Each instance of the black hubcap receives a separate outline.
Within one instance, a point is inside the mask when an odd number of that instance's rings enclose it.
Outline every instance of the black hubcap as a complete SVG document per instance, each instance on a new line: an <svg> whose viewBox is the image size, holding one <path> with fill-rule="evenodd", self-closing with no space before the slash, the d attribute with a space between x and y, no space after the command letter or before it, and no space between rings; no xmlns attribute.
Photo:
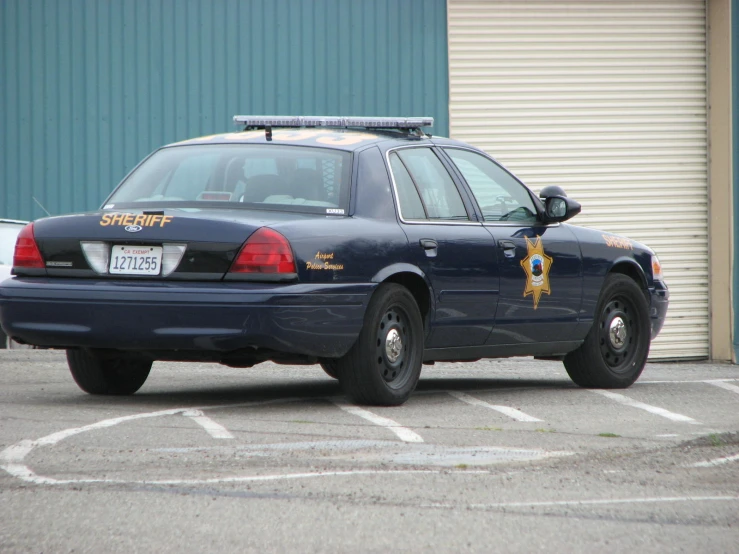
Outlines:
<svg viewBox="0 0 739 554"><path fill-rule="evenodd" d="M396 307L390 307L385 313L380 321L377 331L376 348L376 357L378 370L385 381L392 387L402 387L408 376L409 361L410 353L409 349L411 337L411 331L408 318L404 311Z"/></svg>
<svg viewBox="0 0 739 554"><path fill-rule="evenodd" d="M599 343L602 356L607 365L615 372L625 372L633 366L639 339L639 326L636 316L636 311L632 303L625 298L619 296L611 299L604 308L600 316L599 327Z"/></svg>

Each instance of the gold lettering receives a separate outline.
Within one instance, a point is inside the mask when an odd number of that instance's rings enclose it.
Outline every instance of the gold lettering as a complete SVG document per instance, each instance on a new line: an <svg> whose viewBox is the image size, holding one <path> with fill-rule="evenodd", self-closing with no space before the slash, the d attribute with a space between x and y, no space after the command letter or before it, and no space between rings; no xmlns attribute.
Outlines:
<svg viewBox="0 0 739 554"><path fill-rule="evenodd" d="M125 215L126 214L115 214L112 218L110 225L121 225L123 219Z"/></svg>
<svg viewBox="0 0 739 554"><path fill-rule="evenodd" d="M633 250L633 245L630 239L619 237L614 236L602 235L602 236L608 247Z"/></svg>
<svg viewBox="0 0 739 554"><path fill-rule="evenodd" d="M124 225L129 226L133 224L134 217L133 214L126 214L123 220L122 225Z"/></svg>
<svg viewBox="0 0 739 554"><path fill-rule="evenodd" d="M330 145L350 145L359 143L363 141L370 140L377 138L377 135L366 133L360 133L356 134L349 134L342 137L322 136L317 139L318 143Z"/></svg>
<svg viewBox="0 0 739 554"><path fill-rule="evenodd" d="M317 263L310 261L306 261L306 269L317 270L335 270L339 271L344 269L344 264L330 264L326 262L321 263Z"/></svg>
<svg viewBox="0 0 739 554"><path fill-rule="evenodd" d="M100 224L102 226L106 226L110 225L110 222L111 214L104 214L101 219Z"/></svg>
<svg viewBox="0 0 739 554"><path fill-rule="evenodd" d="M136 225L143 226L146 216L142 214L139 214L138 216L137 214L134 220L134 225Z"/></svg>
<svg viewBox="0 0 739 554"><path fill-rule="evenodd" d="M164 227L167 223L173 220L173 216L164 216L162 219L160 226L160 227Z"/></svg>

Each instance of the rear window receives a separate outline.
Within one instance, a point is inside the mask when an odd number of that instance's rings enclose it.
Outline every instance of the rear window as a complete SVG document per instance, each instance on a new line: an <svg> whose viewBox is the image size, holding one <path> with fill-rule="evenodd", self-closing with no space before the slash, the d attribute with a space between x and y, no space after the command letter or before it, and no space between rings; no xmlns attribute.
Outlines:
<svg viewBox="0 0 739 554"><path fill-rule="evenodd" d="M143 162L114 192L105 203L106 208L131 208L147 206L196 207L204 203L229 207L242 207L315 213L343 213L348 204L351 170L351 153L325 148L273 145L241 144L237 145L203 145L170 147L159 150Z"/></svg>

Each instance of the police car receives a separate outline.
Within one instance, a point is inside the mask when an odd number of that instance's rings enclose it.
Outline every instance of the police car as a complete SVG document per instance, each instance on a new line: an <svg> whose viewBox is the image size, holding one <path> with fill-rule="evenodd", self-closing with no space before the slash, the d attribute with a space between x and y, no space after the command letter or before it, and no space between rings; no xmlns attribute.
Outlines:
<svg viewBox="0 0 739 554"><path fill-rule="evenodd" d="M565 224L582 209L558 187L545 187L538 196L486 153L459 141L427 135L432 118L233 117L241 131L198 138L159 148L134 168L96 212L40 219L22 228L14 253L13 278L0 285L0 322L7 335L23 343L67 350L68 365L77 384L90 394L132 394L143 385L155 360L208 361L244 368L269 360L286 364L320 364L357 404L401 405L415 389L423 363L517 356L562 360L573 382L585 387L628 388L644 369L651 341L663 326L669 296L658 258L650 248L622 236Z"/></svg>

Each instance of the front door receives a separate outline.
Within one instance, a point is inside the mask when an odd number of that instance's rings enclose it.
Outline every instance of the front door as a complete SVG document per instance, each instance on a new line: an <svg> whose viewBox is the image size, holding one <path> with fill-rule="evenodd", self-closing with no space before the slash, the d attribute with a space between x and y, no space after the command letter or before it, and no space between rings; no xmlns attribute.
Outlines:
<svg viewBox="0 0 739 554"><path fill-rule="evenodd" d="M468 149L448 147L444 150L466 181L478 205L485 227L497 249L500 280L499 298L494 327L486 344L497 345L554 342L565 340L572 335L577 323L582 297L582 258L578 242L569 226L558 224L542 225L531 192L502 167L486 156Z"/></svg>

